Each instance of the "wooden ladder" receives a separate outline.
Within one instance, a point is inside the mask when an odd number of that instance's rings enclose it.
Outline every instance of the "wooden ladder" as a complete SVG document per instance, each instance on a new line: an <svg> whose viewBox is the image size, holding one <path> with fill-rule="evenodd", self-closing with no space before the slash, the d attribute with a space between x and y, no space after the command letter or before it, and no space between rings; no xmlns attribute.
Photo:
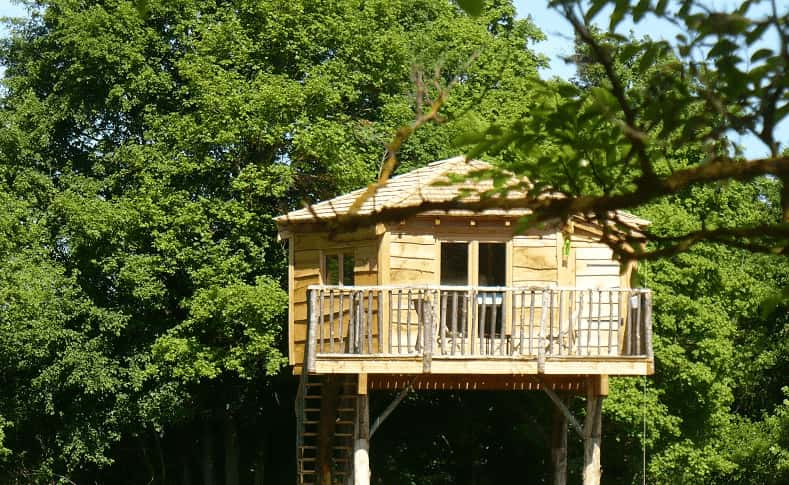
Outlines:
<svg viewBox="0 0 789 485"><path fill-rule="evenodd" d="M357 387L356 376L322 376L303 373L300 379L296 402L297 432L297 465L298 485L344 485L352 482L352 466L354 427L356 419L356 391ZM324 456L329 460L328 465L331 477L330 484L320 483L321 463L320 445L322 428L330 435L328 439L331 445L330 452ZM332 404L326 405L327 393L336 392L336 407ZM322 423L321 418L322 413L334 423ZM334 384L327 383L330 378L334 378ZM328 390L329 386L335 389Z"/></svg>

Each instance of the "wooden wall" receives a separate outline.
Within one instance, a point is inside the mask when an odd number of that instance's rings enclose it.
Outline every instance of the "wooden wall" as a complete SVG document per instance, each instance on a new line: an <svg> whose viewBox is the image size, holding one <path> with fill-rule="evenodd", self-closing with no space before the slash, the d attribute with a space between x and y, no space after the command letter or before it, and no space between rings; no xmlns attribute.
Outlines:
<svg viewBox="0 0 789 485"><path fill-rule="evenodd" d="M597 241L594 234L577 228L571 236L570 254L564 255L564 235L558 230L530 231L525 234L513 234L512 225L506 225L503 219L477 221L473 226L469 224L470 219L443 220L436 226L433 219L409 221L405 224L390 226L388 237L388 256L389 270L384 277L386 284L400 285L413 284L438 284L440 280L440 241L497 241L509 243L508 258L511 262L508 278L508 286L573 286L581 288L599 288L628 287L629 272L620 275L620 264L612 259L612 252L607 246Z"/></svg>
<svg viewBox="0 0 789 485"><path fill-rule="evenodd" d="M437 259L438 250L436 236L432 234L409 233L403 230L393 233L389 239L389 284L396 285L419 284L437 284L439 280L439 265Z"/></svg>
<svg viewBox="0 0 789 485"><path fill-rule="evenodd" d="M297 373L301 373L301 365L304 359L304 350L308 320L308 295L307 289L310 285L321 284L321 262L323 253L340 251L354 254L354 266L355 284L360 285L376 285L381 284L378 278L378 254L380 238L373 229L329 238L328 233L292 233L290 240L291 249L290 274L289 354L289 362Z"/></svg>
<svg viewBox="0 0 789 485"><path fill-rule="evenodd" d="M559 275L559 256L557 252L557 232L547 232L543 234L517 235L512 238L512 286L549 286L557 284Z"/></svg>
<svg viewBox="0 0 789 485"><path fill-rule="evenodd" d="M579 288L610 288L614 287L629 288L631 267L622 273L619 261L613 260L613 252L609 247L597 241L595 235L579 229L573 234L571 246L575 264L575 280L573 284Z"/></svg>

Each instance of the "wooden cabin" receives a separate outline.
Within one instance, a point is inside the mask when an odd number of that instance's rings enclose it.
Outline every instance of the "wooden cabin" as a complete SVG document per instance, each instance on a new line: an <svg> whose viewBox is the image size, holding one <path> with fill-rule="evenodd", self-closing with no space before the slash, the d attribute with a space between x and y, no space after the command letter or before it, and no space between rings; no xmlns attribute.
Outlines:
<svg viewBox="0 0 789 485"><path fill-rule="evenodd" d="M453 211L420 212L396 223L374 223L348 233L334 230L330 221L347 214L363 189L276 218L281 237L289 242L289 362L300 381L297 403L298 437L298 483L368 483L367 442L382 419L370 426L367 392L380 389L404 390L435 389L545 390L576 430L581 428L557 396L557 392L586 394L589 407L583 433L589 454L584 473L586 484L599 482L599 440L600 400L607 392L608 375L647 375L653 372L651 341L651 294L647 289L630 288L630 269L622 269L609 248L599 242L601 230L577 217L567 224L516 232L517 221L527 213L521 210ZM424 201L441 202L469 196L466 189L483 191L490 186L483 181L450 183L448 174L464 174L490 166L484 162L459 157L440 161L391 179L359 207L357 214L371 214L383 209L417 207ZM647 222L622 214L635 227ZM556 473L562 473L561 452L557 454Z"/></svg>

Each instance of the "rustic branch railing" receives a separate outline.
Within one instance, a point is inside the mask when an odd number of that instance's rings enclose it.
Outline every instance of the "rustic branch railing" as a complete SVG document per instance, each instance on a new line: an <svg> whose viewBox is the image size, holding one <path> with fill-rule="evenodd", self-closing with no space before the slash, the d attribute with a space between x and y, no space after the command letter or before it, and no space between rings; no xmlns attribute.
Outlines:
<svg viewBox="0 0 789 485"><path fill-rule="evenodd" d="M651 332L651 291L643 289L597 289L522 287L415 286L407 287L361 286L348 287L316 285L309 288L310 300L307 351L307 370L314 370L317 356L345 355L392 356L422 356L427 370L432 357L533 357L542 363L546 357L633 356L652 357Z"/></svg>

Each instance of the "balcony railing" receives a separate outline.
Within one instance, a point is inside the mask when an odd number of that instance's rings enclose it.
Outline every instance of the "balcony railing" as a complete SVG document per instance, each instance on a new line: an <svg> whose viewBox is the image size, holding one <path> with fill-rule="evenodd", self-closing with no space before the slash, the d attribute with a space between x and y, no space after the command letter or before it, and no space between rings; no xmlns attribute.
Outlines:
<svg viewBox="0 0 789 485"><path fill-rule="evenodd" d="M307 336L306 365L308 371L314 371L317 358L360 356L385 358L400 356L422 357L428 373L432 358L494 358L535 359L540 363L551 357L585 358L626 356L652 358L651 291L644 289L585 289L556 287L376 286L316 286L309 287L309 323Z"/></svg>

